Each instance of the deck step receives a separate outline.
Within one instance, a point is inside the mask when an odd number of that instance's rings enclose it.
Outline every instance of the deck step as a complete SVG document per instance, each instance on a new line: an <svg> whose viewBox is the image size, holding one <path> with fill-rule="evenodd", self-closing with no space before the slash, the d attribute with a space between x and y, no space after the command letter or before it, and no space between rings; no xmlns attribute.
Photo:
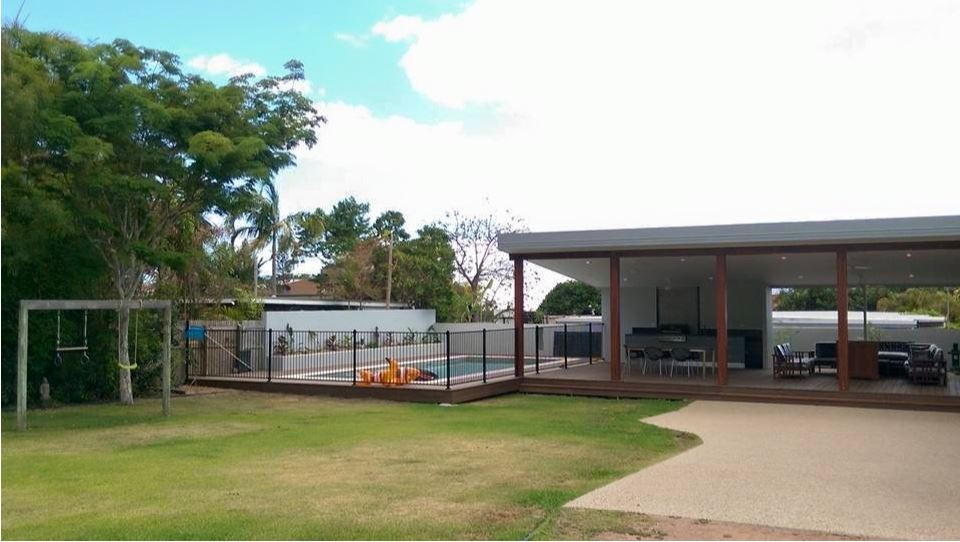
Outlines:
<svg viewBox="0 0 960 542"><path fill-rule="evenodd" d="M660 383L614 382L590 380L555 379L539 377L522 379L520 391L526 393L574 395L609 397L720 400L801 404L862 407L867 408L887 408L960 412L960 397L893 394L809 390L793 390L749 387Z"/></svg>

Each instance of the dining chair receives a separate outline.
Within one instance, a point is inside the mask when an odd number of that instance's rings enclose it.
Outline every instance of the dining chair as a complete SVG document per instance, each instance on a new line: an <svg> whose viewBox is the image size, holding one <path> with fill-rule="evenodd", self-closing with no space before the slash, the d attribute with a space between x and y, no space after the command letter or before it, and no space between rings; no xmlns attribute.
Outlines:
<svg viewBox="0 0 960 542"><path fill-rule="evenodd" d="M687 372L687 376L690 377L692 373L692 364L688 362L692 359L692 352L687 347L674 347L671 351L671 357L674 361L674 363L678 362L682 363L686 362ZM673 372L671 371L671 377Z"/></svg>
<svg viewBox="0 0 960 542"><path fill-rule="evenodd" d="M662 375L663 361L665 355L664 351L657 347L649 346L644 348L643 352L645 361L656 361L658 364L658 375Z"/></svg>

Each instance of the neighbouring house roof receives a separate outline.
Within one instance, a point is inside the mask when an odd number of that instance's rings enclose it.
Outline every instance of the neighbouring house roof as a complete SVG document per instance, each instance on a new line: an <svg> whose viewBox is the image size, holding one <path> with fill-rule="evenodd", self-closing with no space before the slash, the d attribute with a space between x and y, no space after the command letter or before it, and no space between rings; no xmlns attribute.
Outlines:
<svg viewBox="0 0 960 542"><path fill-rule="evenodd" d="M782 246L816 244L833 244L926 241L954 241L960 238L960 215L948 216L767 223L621 229L545 232L503 233L498 239L500 250L513 254L580 251L749 247L754 246Z"/></svg>
<svg viewBox="0 0 960 542"><path fill-rule="evenodd" d="M602 323L603 319L603 315L546 315L545 318L547 323L554 324L573 324Z"/></svg>
<svg viewBox="0 0 960 542"><path fill-rule="evenodd" d="M278 296L279 297L264 297L254 298L253 301L263 305L265 311L302 310L350 310L381 309L385 308L385 303L380 301L335 300L315 299L302 299ZM237 303L235 298L201 300L198 304L205 305L233 305ZM390 309L410 309L409 304L393 302Z"/></svg>
<svg viewBox="0 0 960 542"><path fill-rule="evenodd" d="M867 316L868 325L893 328L941 327L945 326L945 317L904 313L868 311ZM838 316L837 311L772 311L773 326L796 327L815 327L836 328ZM863 311L848 311L848 323L850 327L862 327Z"/></svg>
<svg viewBox="0 0 960 542"><path fill-rule="evenodd" d="M311 280L303 279L297 279L285 283L281 285L278 295L283 296L315 296L319 295L319 285Z"/></svg>

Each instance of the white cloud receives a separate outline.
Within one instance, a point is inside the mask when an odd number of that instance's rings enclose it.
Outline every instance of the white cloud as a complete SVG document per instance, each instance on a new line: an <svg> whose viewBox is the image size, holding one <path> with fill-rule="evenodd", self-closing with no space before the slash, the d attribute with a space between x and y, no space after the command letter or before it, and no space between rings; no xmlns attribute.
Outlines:
<svg viewBox="0 0 960 542"><path fill-rule="evenodd" d="M401 15L389 20L379 22L372 27L371 34L382 36L386 41L395 42L404 41L418 37L426 26L422 18L418 16L411 16ZM451 16L444 16L439 21L449 21Z"/></svg>
<svg viewBox="0 0 960 542"><path fill-rule="evenodd" d="M359 35L348 33L336 33L334 36L337 40L348 44L356 48L362 48L366 46L368 36L364 35Z"/></svg>
<svg viewBox="0 0 960 542"><path fill-rule="evenodd" d="M192 68L205 72L211 75L223 75L231 77L247 73L251 73L258 78L266 74L266 69L261 65L254 62L238 60L225 53L213 55L199 55L188 60L187 65Z"/></svg>
<svg viewBox="0 0 960 542"><path fill-rule="evenodd" d="M349 193L372 202L376 210L399 208L416 226L438 218L451 207L473 212L486 204L519 214L533 230L551 230L945 214L960 214L960 99L960 69L960 6L947 2L673 2L546 3L479 0L461 13L430 20L402 16L376 24L371 33L408 44L400 63L414 89L435 103L456 108L476 104L491 106L503 116L480 134L459 123L422 123L400 116L377 117L361 106L339 103L321 104L331 123L322 128L318 147L301 153L300 166L280 177L286 209L324 207Z"/></svg>
<svg viewBox="0 0 960 542"><path fill-rule="evenodd" d="M311 82L306 79L299 80L281 81L278 86L282 90L292 89L297 91L309 97L313 92L313 86ZM318 96L322 97L325 93L324 89L318 89Z"/></svg>

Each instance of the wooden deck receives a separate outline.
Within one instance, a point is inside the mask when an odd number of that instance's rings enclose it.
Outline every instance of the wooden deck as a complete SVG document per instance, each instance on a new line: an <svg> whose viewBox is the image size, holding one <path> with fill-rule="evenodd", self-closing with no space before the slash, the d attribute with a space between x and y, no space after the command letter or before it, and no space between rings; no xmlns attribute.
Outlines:
<svg viewBox="0 0 960 542"><path fill-rule="evenodd" d="M610 382L609 377L609 365L603 362L564 370L556 370L528 376L521 382L520 392L550 393L615 397L656 397L686 399L711 399L836 405L960 411L960 376L949 374L947 387L913 385L905 378L887 378L873 381L851 380L850 391L839 392L835 374L825 373L802 377L774 379L768 371L730 369L728 386L718 386L709 370L705 377L698 373L688 377L685 370L673 377L657 375L655 370L645 375L636 366L631 373L625 366L623 378L620 382Z"/></svg>
<svg viewBox="0 0 960 542"><path fill-rule="evenodd" d="M370 398L406 402L458 404L519 391L520 379L510 377L490 380L487 384L482 382L453 386L450 390L437 386L408 386L386 387L378 385L362 386L325 381L295 380L274 379L268 382L264 379L217 377L198 377L191 380L197 384L205 386L273 393L288 393L304 395L320 395L347 398Z"/></svg>
<svg viewBox="0 0 960 542"><path fill-rule="evenodd" d="M609 363L597 362L593 364L544 371L539 374L529 373L522 379L507 377L489 382L459 385L447 390L432 386L410 386L386 388L381 386L352 386L346 383L275 379L269 383L265 379L201 377L195 380L203 385L279 393L314 394L353 398L365 397L388 400L434 403L461 403L514 392L627 398L701 399L905 409L960 411L960 376L949 374L947 387L914 385L904 378L892 378L873 381L852 380L850 391L839 392L835 374L824 373L803 377L775 379L765 370L729 370L729 385L720 387L708 370L706 377L698 373L688 377L685 371L672 377L641 373L636 366L632 373L625 367L622 382L609 381Z"/></svg>
<svg viewBox="0 0 960 542"><path fill-rule="evenodd" d="M753 387L758 388L792 390L834 391L838 390L835 372L827 372L801 377L773 378L768 370L729 369L729 386ZM850 387L851 392L951 396L960 396L960 377L949 373L947 387L930 385L915 385L905 378L882 378L878 380L851 380ZM655 368L642 375L639 366L635 365L632 371L624 366L622 382L667 383L680 383L688 385L715 385L715 376L708 370L705 376L698 370L688 377L685 369L677 368L675 376L658 375ZM558 378L580 380L609 381L609 365L601 362L590 365L583 365L566 370L544 372L539 375L526 375L532 378Z"/></svg>
<svg viewBox="0 0 960 542"><path fill-rule="evenodd" d="M902 377L869 381L852 379L849 391L839 392L835 374L826 373L803 377L775 379L765 370L730 369L728 386L718 386L708 370L705 377L698 373L688 377L685 371L672 377L653 374L641 374L637 366L632 373L625 367L621 382L610 382L610 367L607 362L526 376L520 384L520 392L609 397L656 397L672 399L700 399L865 407L960 411L960 378L953 374L949 375L947 386L917 386Z"/></svg>

